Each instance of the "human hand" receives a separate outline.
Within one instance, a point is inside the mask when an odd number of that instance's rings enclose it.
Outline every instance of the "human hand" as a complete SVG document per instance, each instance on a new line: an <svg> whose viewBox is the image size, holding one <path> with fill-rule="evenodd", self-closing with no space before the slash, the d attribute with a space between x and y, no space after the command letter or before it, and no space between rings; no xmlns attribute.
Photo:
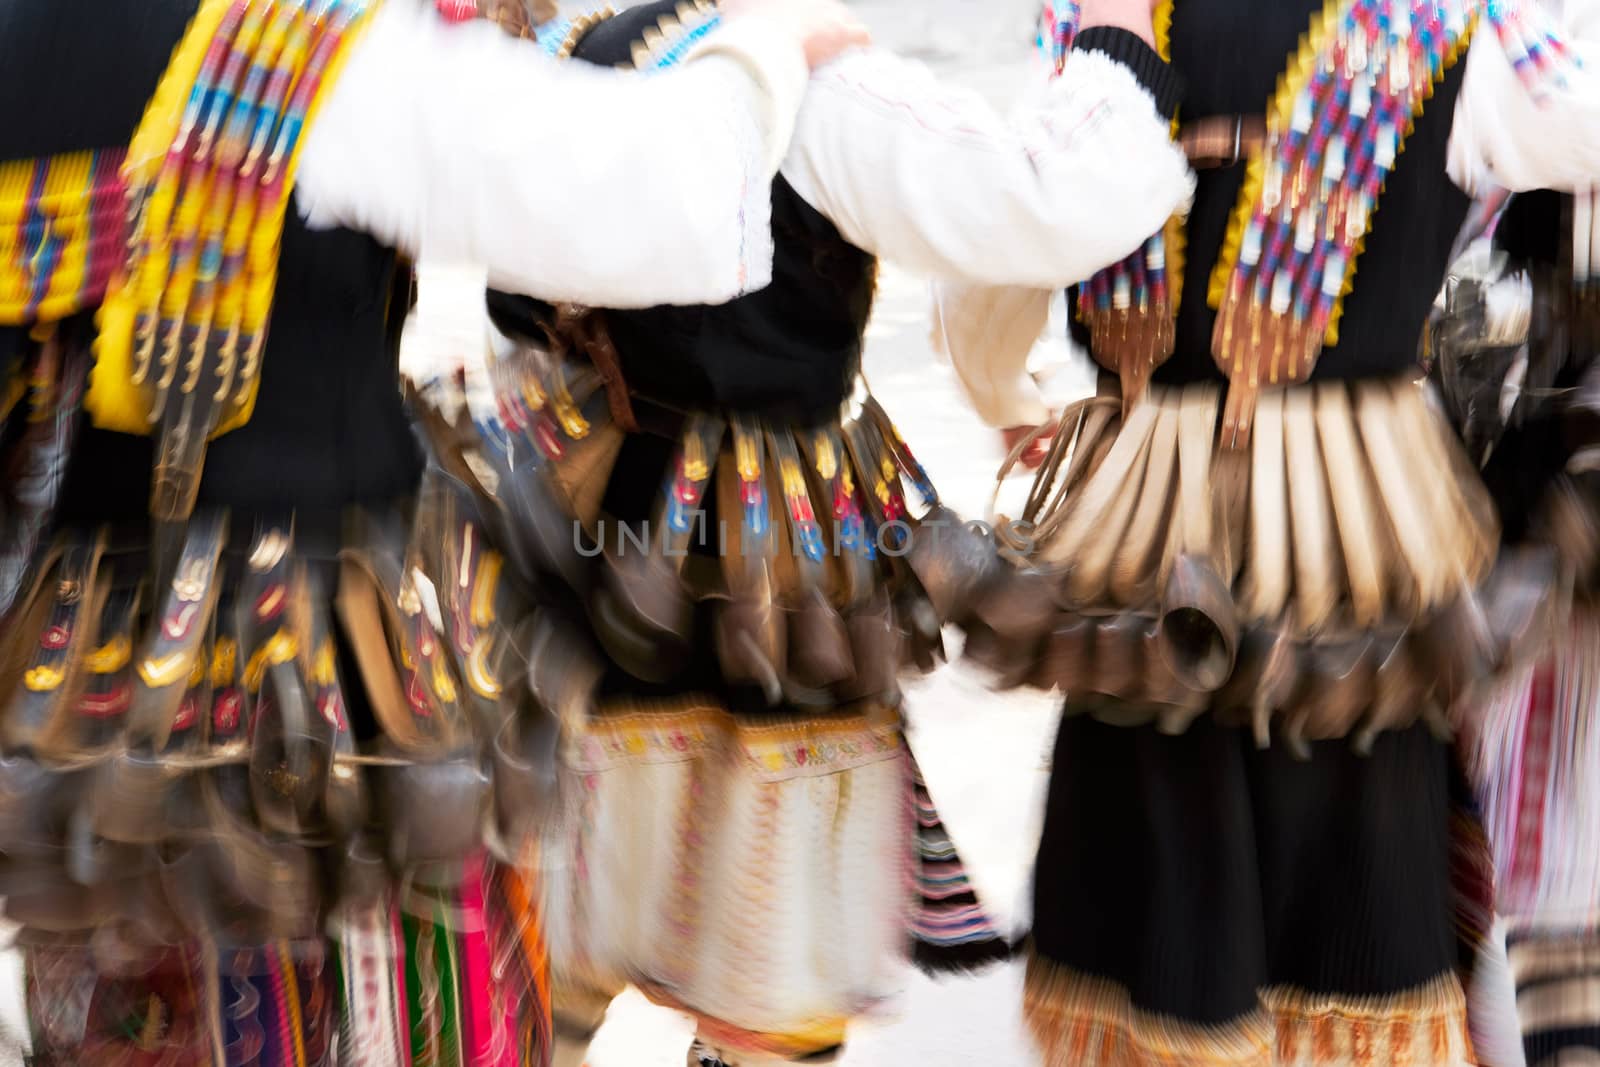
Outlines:
<svg viewBox="0 0 1600 1067"><path fill-rule="evenodd" d="M849 49L870 44L870 34L864 24L838 0L723 0L721 7L725 19L761 17L776 21L801 42L809 66L813 69L824 65Z"/></svg>
<svg viewBox="0 0 1600 1067"><path fill-rule="evenodd" d="M1134 33L1154 48L1155 43L1154 12L1163 0L1080 0L1080 29L1102 26L1121 28Z"/></svg>
<svg viewBox="0 0 1600 1067"><path fill-rule="evenodd" d="M1037 470L1042 464L1050 447L1052 435L1047 432L1041 432L1039 427L1030 426L1006 427L1001 430L1002 445L1008 457L1027 441L1027 443L1018 456L1017 465L1025 471Z"/></svg>

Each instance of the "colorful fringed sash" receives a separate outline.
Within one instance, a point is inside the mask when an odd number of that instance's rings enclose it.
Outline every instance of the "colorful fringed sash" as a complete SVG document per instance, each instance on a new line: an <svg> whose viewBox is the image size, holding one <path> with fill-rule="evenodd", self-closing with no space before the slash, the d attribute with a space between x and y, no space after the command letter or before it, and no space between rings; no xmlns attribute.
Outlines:
<svg viewBox="0 0 1600 1067"><path fill-rule="evenodd" d="M1381 191L1416 117L1447 70L1461 56L1479 15L1488 17L1520 76L1531 89L1558 82L1576 60L1532 9L1510 0L1330 0L1304 37L1267 108L1267 135L1263 149L1254 155L1219 258L1211 275L1207 301L1218 311L1213 356L1230 381L1223 440L1235 445L1246 442L1260 389L1307 381L1323 346L1337 343L1339 316ZM1134 254L1091 279L1080 291L1079 313L1090 328L1096 360L1122 377L1125 404L1135 403L1154 369L1172 354L1180 272L1171 225ZM1046 6L1041 42L1060 70L1074 35L1077 5L1059 0ZM1163 57L1171 18L1170 0L1155 20Z"/></svg>
<svg viewBox="0 0 1600 1067"><path fill-rule="evenodd" d="M112 276L102 305L97 355L86 405L101 428L160 437L152 510L158 519L180 520L192 511L206 440L247 422L254 404L276 278L280 240L303 135L355 36L379 0L204 0L165 74L126 155L120 178L125 182L126 257ZM67 272L55 286L64 290L75 275ZM94 201L98 186L79 196Z"/></svg>

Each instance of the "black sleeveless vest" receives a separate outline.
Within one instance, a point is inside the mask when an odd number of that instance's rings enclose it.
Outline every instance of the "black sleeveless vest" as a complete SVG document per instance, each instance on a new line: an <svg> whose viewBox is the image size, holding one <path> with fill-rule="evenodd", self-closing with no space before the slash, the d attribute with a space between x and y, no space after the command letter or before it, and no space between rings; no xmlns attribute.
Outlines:
<svg viewBox="0 0 1600 1067"><path fill-rule="evenodd" d="M380 502L413 492L420 474L420 456L400 400L389 309L396 276L395 254L364 235L347 231L311 232L290 210L256 409L249 424L212 442L206 460L199 502L243 510L332 509L360 501ZM0 129L0 160L22 159L127 144L200 0L0 0L0 98L12 104ZM136 520L147 512L153 456L151 440L86 428L75 451L61 508L64 521ZM92 340L92 315L62 325L70 340ZM0 357L19 348L22 330L0 330Z"/></svg>
<svg viewBox="0 0 1600 1067"><path fill-rule="evenodd" d="M637 393L683 409L723 408L756 414L779 421L808 424L835 418L859 368L863 334L873 301L875 258L846 241L834 225L808 204L780 177L774 183L772 207L775 248L774 276L772 286L721 306L663 307L639 311L608 311L606 316L629 386ZM573 53L576 59L603 66L631 65L632 45L676 7L676 0L659 0L620 13L586 32ZM550 308L527 298L490 293L490 312L502 332L537 337ZM685 150L692 150L690 128L685 126Z"/></svg>
<svg viewBox="0 0 1600 1067"><path fill-rule="evenodd" d="M1424 324L1448 267L1449 253L1470 202L1445 174L1447 149L1466 62L1464 56L1448 73L1425 107L1380 197L1363 253L1357 260L1353 291L1345 298L1337 345L1322 350L1313 376L1319 379L1381 376L1408 371L1415 365ZM1289 58L1325 0L1176 0L1171 35L1173 64L1188 86L1179 117L1188 118L1233 114L1262 115ZM1174 356L1154 374L1156 382L1172 384L1223 379L1210 354L1215 314L1206 301L1211 271L1220 251L1244 179L1244 165L1201 171L1187 230L1184 277Z"/></svg>

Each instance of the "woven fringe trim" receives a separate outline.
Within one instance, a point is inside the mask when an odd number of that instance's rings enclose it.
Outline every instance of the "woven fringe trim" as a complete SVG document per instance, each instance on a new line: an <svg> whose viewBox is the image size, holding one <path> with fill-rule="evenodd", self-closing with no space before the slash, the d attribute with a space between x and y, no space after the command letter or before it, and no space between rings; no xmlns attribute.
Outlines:
<svg viewBox="0 0 1600 1067"><path fill-rule="evenodd" d="M676 701L610 701L588 721L581 736L572 739L571 763L579 770L592 771L629 763L669 763L702 758L713 752L732 753L746 760L761 779L772 780L830 775L896 757L903 751L900 716L888 708L861 714L763 716L732 714L710 698L688 697Z"/></svg>
<svg viewBox="0 0 1600 1067"><path fill-rule="evenodd" d="M1138 1009L1121 986L1034 956L1029 962L1025 991L1025 1016L1047 1067L1348 1067L1472 1067L1476 1062L1468 1032L1465 996L1454 976L1437 979L1416 990L1388 997L1343 998L1280 987L1262 991L1259 1009L1227 1025L1199 1025Z"/></svg>

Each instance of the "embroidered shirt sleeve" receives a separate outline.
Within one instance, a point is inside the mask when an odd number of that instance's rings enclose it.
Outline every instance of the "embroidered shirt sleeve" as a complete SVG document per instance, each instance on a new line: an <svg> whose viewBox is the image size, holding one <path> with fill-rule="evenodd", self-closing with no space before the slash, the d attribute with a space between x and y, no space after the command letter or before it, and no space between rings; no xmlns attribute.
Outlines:
<svg viewBox="0 0 1600 1067"><path fill-rule="evenodd" d="M831 219L854 244L924 274L1052 289L1072 283L1130 253L1188 201L1193 180L1150 96L1128 68L1097 52L1076 52L1060 77L1038 88L1009 122L974 93L940 85L924 67L877 50L850 54L814 74L782 174L809 203Z"/></svg>
<svg viewBox="0 0 1600 1067"><path fill-rule="evenodd" d="M613 308L722 301L769 283L771 267L768 185L806 81L799 47L778 30L754 20L726 45L693 57L683 70L653 77L555 62L529 42L513 40L483 22L456 26L391 3L358 47L307 143L298 192L299 207L312 224L356 227L421 258L486 265L496 288Z"/></svg>
<svg viewBox="0 0 1600 1067"><path fill-rule="evenodd" d="M1545 5L1523 1L1529 20L1521 32L1498 33L1486 23L1475 34L1454 119L1449 154L1449 175L1462 189L1475 195L1494 186L1518 192L1537 188L1580 189L1600 183L1600 0L1566 0Z"/></svg>

